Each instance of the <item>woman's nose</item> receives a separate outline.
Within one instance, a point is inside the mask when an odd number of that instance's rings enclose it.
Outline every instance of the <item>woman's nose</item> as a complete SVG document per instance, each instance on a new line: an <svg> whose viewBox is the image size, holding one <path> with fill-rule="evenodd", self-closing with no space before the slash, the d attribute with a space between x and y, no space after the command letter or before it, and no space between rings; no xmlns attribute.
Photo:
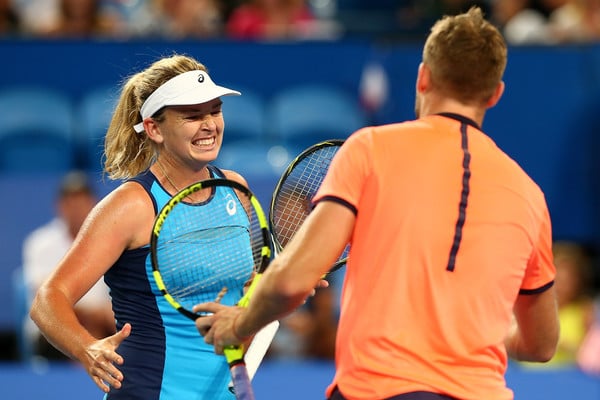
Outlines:
<svg viewBox="0 0 600 400"><path fill-rule="evenodd" d="M213 129L216 127L216 123L212 115L208 115L202 119L201 126L201 128L206 129Z"/></svg>

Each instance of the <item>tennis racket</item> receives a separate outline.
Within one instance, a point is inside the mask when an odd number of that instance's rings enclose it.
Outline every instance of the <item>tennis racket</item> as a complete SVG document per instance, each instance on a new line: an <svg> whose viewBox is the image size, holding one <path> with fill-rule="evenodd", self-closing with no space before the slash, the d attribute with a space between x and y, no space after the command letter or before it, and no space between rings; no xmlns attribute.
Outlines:
<svg viewBox="0 0 600 400"><path fill-rule="evenodd" d="M246 186L232 180L219 178L201 181L188 186L172 197L159 212L155 219L150 242L151 259L154 278L159 289L168 303L185 316L193 320L200 316L192 311L194 305L202 302L217 301L246 307L254 289L271 258L271 245L267 219L258 200ZM224 353L230 368L234 392L238 400L253 400L254 396L244 358L244 350L242 346L224 348ZM246 293L242 296L244 284L256 273Z"/></svg>
<svg viewBox="0 0 600 400"><path fill-rule="evenodd" d="M289 165L280 178L273 193L270 206L270 218L269 222L276 250L281 251L297 231L312 209L312 200L320 186L328 170L330 163L345 140L333 139L317 143L301 152ZM331 268L330 273L345 265L349 249L349 244Z"/></svg>
<svg viewBox="0 0 600 400"><path fill-rule="evenodd" d="M244 358L250 381L252 380L264 358L278 330L280 323L278 320L274 320L259 331L256 334L253 338L244 356ZM235 389L231 380L228 385L229 390L233 393L235 393Z"/></svg>

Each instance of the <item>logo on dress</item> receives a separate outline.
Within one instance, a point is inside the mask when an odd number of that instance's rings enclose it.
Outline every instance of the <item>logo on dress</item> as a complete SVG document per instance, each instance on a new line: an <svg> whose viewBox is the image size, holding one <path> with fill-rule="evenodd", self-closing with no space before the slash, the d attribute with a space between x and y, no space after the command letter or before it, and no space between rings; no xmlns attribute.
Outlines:
<svg viewBox="0 0 600 400"><path fill-rule="evenodd" d="M235 215L237 210L237 204L235 200L231 194L227 194L226 197L226 209L227 213L231 216Z"/></svg>

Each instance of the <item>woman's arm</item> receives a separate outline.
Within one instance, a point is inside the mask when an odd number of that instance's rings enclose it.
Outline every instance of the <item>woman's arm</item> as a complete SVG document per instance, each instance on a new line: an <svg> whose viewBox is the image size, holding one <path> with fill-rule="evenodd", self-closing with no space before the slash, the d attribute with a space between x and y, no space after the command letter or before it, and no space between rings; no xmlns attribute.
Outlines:
<svg viewBox="0 0 600 400"><path fill-rule="evenodd" d="M120 364L124 361L115 351L118 346L129 334L131 328L128 324L119 332L107 338L95 338L79 323L73 306L104 274L114 263L125 249L134 248L148 243L154 213L151 201L142 187L135 183L127 183L118 188L99 203L90 213L70 249L51 275L42 285L37 292L30 311L30 316L50 343L66 355L81 362L88 373L102 390L108 391L108 387L103 380L112 386L119 387L122 376L112 363Z"/></svg>

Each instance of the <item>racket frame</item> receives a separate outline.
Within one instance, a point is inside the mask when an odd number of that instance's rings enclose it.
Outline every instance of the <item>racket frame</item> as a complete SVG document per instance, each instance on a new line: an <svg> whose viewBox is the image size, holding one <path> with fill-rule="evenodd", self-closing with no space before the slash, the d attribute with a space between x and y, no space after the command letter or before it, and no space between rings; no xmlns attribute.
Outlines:
<svg viewBox="0 0 600 400"><path fill-rule="evenodd" d="M159 289L168 303L181 313L194 321L201 316L183 307L168 291L160 273L157 251L157 244L161 229L169 213L180 203L187 197L200 190L222 186L226 186L239 191L246 195L255 211L261 231L263 245L261 248L261 258L260 265L254 269L259 273L264 271L270 262L271 256L271 243L268 222L261 205L253 192L241 183L225 178L213 178L200 181L187 186L171 197L158 213L153 226L150 242L150 251L153 276Z"/></svg>
<svg viewBox="0 0 600 400"><path fill-rule="evenodd" d="M341 147L345 141L344 139L328 139L312 145L304 150L293 159L282 174L278 181L273 193L270 204L269 217L269 228L272 234L273 243L277 252L283 250L283 246L278 238L276 226L274 219L275 212L278 195L287 179L301 162L313 153L325 147ZM348 257L344 257L337 260L331 268L329 272L336 271L345 265ZM299 228L299 225L296 230Z"/></svg>

